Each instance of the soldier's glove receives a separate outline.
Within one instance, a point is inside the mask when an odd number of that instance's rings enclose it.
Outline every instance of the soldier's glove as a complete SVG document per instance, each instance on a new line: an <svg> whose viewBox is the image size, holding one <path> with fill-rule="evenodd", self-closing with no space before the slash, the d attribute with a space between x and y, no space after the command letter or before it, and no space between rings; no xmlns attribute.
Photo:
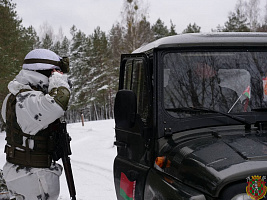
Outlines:
<svg viewBox="0 0 267 200"><path fill-rule="evenodd" d="M61 74L55 71L49 79L49 85L48 89L49 95L53 97L57 104L61 106L63 110L67 110L67 108L70 96L70 88L68 82L67 77L65 74Z"/></svg>

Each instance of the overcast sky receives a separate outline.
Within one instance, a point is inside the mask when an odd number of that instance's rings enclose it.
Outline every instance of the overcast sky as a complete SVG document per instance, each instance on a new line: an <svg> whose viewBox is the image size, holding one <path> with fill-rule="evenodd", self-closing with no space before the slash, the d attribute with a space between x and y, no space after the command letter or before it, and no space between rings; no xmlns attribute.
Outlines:
<svg viewBox="0 0 267 200"><path fill-rule="evenodd" d="M96 27L100 26L101 30L108 32L114 23L121 21L121 13L124 0L13 0L13 2L17 4L16 9L19 17L23 20L22 22L25 27L32 25L38 31L40 30L40 26L47 23L53 27L56 34L58 31L59 27L62 27L64 34L68 36L70 28L74 25L86 34L91 34ZM171 19L176 28L177 33L181 33L186 28L189 23L195 23L201 27L201 32L208 32L216 28L218 24L223 25L227 21L229 12L234 11L237 0L138 0L144 2L143 4L148 5L148 10L149 16L148 21L153 25L159 17L169 28ZM267 0L261 0L263 9Z"/></svg>

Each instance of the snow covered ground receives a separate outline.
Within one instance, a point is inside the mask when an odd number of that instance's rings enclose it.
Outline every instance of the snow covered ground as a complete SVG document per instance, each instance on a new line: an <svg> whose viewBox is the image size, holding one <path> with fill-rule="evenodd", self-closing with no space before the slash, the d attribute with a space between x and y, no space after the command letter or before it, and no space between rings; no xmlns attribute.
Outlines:
<svg viewBox="0 0 267 200"><path fill-rule="evenodd" d="M116 196L115 191L113 177L113 161L116 155L116 148L113 144L115 137L114 126L115 128L114 120L106 120L102 121L97 121L85 122L84 126L80 123L68 124L67 128L69 133L72 138L71 145L72 150L71 161L75 185L76 186L77 200L86 200L90 199L99 200L116 200ZM59 200L68 200L70 199L64 171L61 177L61 190ZM5 134L3 131L0 135L0 169L4 165L5 161L4 147L5 143Z"/></svg>

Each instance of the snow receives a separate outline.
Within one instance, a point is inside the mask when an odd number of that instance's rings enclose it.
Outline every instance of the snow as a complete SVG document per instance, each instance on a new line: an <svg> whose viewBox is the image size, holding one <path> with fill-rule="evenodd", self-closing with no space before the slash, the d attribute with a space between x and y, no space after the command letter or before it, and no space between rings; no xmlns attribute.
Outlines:
<svg viewBox="0 0 267 200"><path fill-rule="evenodd" d="M96 90L99 91L108 89L108 85L105 85L103 86Z"/></svg>
<svg viewBox="0 0 267 200"><path fill-rule="evenodd" d="M115 125L114 120L104 120L100 121L95 121L85 122L83 127L81 123L67 124L67 129L72 139L71 143L72 155L70 156L76 191L76 196L77 200L86 200L90 199L101 200L116 200L116 198L113 176L113 161L117 152L116 148L113 144L115 137L115 131L114 129ZM63 172L60 179L61 189L59 200L69 200L70 198L65 176L64 172ZM5 162L4 145L5 147L5 132L0 132L0 163L1 169Z"/></svg>

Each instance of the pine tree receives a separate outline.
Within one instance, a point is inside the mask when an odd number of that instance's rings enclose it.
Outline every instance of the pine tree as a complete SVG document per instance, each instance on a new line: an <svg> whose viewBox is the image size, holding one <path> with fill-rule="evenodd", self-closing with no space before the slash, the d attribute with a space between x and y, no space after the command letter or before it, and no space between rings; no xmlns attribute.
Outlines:
<svg viewBox="0 0 267 200"><path fill-rule="evenodd" d="M22 45L20 40L19 42L19 38L21 38L21 20L17 17L17 13L15 11L15 4L13 4L7 0L0 0L0 56L1 60L0 65L0 71L1 69L0 77L1 83L0 101L6 95L7 91L6 87L7 83L13 78L15 73L19 71L19 66L21 63L23 56L20 52Z"/></svg>
<svg viewBox="0 0 267 200"><path fill-rule="evenodd" d="M124 34L125 30L123 26L122 26L118 23L116 23L116 24L112 26L112 28L109 33L109 49L111 57L110 58L112 62L116 62L114 64L119 66L120 56L124 51L125 53L124 38Z"/></svg>
<svg viewBox="0 0 267 200"><path fill-rule="evenodd" d="M176 27L173 23L171 19L170 21L171 27L170 28L168 36L169 34L169 36L176 35L177 35L177 31L176 33L175 28Z"/></svg>
<svg viewBox="0 0 267 200"><path fill-rule="evenodd" d="M154 34L154 36L155 40L165 37L169 35L169 31L167 27L168 26L165 26L163 21L159 18L153 26L152 24L152 28L151 28Z"/></svg>
<svg viewBox="0 0 267 200"><path fill-rule="evenodd" d="M34 47L34 43L36 38L36 33L32 27L24 28L21 23L22 21L17 15L16 10L15 12L16 5L9 0L0 0L0 60L1 58L0 67L0 83L1 81L0 90L0 108L2 105L3 100L8 92L7 86L8 82L12 80L19 71L20 71L23 60L26 54ZM0 121L0 131L2 126Z"/></svg>
<svg viewBox="0 0 267 200"><path fill-rule="evenodd" d="M82 105L84 100L83 95L83 91L81 91L86 80L84 80L84 79L86 75L85 69L88 65L87 61L90 57L87 57L87 51L88 41L86 36L81 30L77 31L75 26L73 26L71 30L72 38L70 49L70 78L72 82L73 86L72 93L70 101L71 108L79 108L84 105Z"/></svg>
<svg viewBox="0 0 267 200"><path fill-rule="evenodd" d="M225 28L223 28L223 32L250 32L250 30L248 26L247 19L244 15L240 13L239 9L237 9L235 14L235 12L230 13L229 17L228 15L228 20L225 24Z"/></svg>
<svg viewBox="0 0 267 200"><path fill-rule="evenodd" d="M42 40L41 44L41 48L52 50L53 50L53 40L49 34L45 34L45 36Z"/></svg>
<svg viewBox="0 0 267 200"><path fill-rule="evenodd" d="M53 37L54 38L53 40L49 34L46 34L46 37L50 38L51 42L50 43L51 46L50 49L60 56L63 57L63 56L67 56L69 51L68 49L69 47L69 42L66 36L64 37L63 33L62 28L59 28L59 30L58 34ZM49 39L47 39L48 44L49 43ZM64 41L64 45L63 43ZM67 47L67 51L66 49ZM52 44L54 45L51 45Z"/></svg>
<svg viewBox="0 0 267 200"><path fill-rule="evenodd" d="M32 49L39 48L40 44L40 41L34 28L32 27L34 26L28 26L30 27L26 28L23 27L22 37L26 44L25 45L28 50L26 51L28 52L32 50Z"/></svg>
<svg viewBox="0 0 267 200"><path fill-rule="evenodd" d="M108 53L109 57L107 62L108 68L108 75L109 73L108 79L110 87L109 86L108 92L109 98L109 102L108 102L110 107L113 108L115 95L119 84L119 75L118 77L120 66L120 62L121 54L127 52L125 49L124 42L124 27L123 27L118 23L114 25L113 25L111 31L110 29L109 35L108 42L109 40L108 47ZM109 115L113 117L114 113L112 108Z"/></svg>
<svg viewBox="0 0 267 200"><path fill-rule="evenodd" d="M62 40L60 48L59 55L64 56L69 56L69 52L70 42L66 36L64 36L63 40Z"/></svg>
<svg viewBox="0 0 267 200"><path fill-rule="evenodd" d="M108 41L105 32L101 31L100 27L97 27L92 35L89 36L91 41L91 54L92 58L89 63L90 63L89 68L90 66L89 78L90 78L88 86L91 90L91 94L93 95L92 101L89 103L94 107L95 115L98 119L102 119L109 118L110 108L108 103L109 101L109 94L108 92L110 88L110 78L108 72L108 56L109 58L108 51Z"/></svg>
<svg viewBox="0 0 267 200"><path fill-rule="evenodd" d="M141 21L137 24L137 38L139 38L136 43L137 47L139 47L153 41L154 39L153 34L153 30L152 32L150 22L147 21L146 17L143 17Z"/></svg>
<svg viewBox="0 0 267 200"><path fill-rule="evenodd" d="M57 43L56 41L54 45L50 47L51 50L57 54L60 55L60 48L61 46L60 41L57 41Z"/></svg>
<svg viewBox="0 0 267 200"><path fill-rule="evenodd" d="M183 33L199 33L201 29L202 28L195 23L192 25L190 22L189 24L185 30L184 29Z"/></svg>

